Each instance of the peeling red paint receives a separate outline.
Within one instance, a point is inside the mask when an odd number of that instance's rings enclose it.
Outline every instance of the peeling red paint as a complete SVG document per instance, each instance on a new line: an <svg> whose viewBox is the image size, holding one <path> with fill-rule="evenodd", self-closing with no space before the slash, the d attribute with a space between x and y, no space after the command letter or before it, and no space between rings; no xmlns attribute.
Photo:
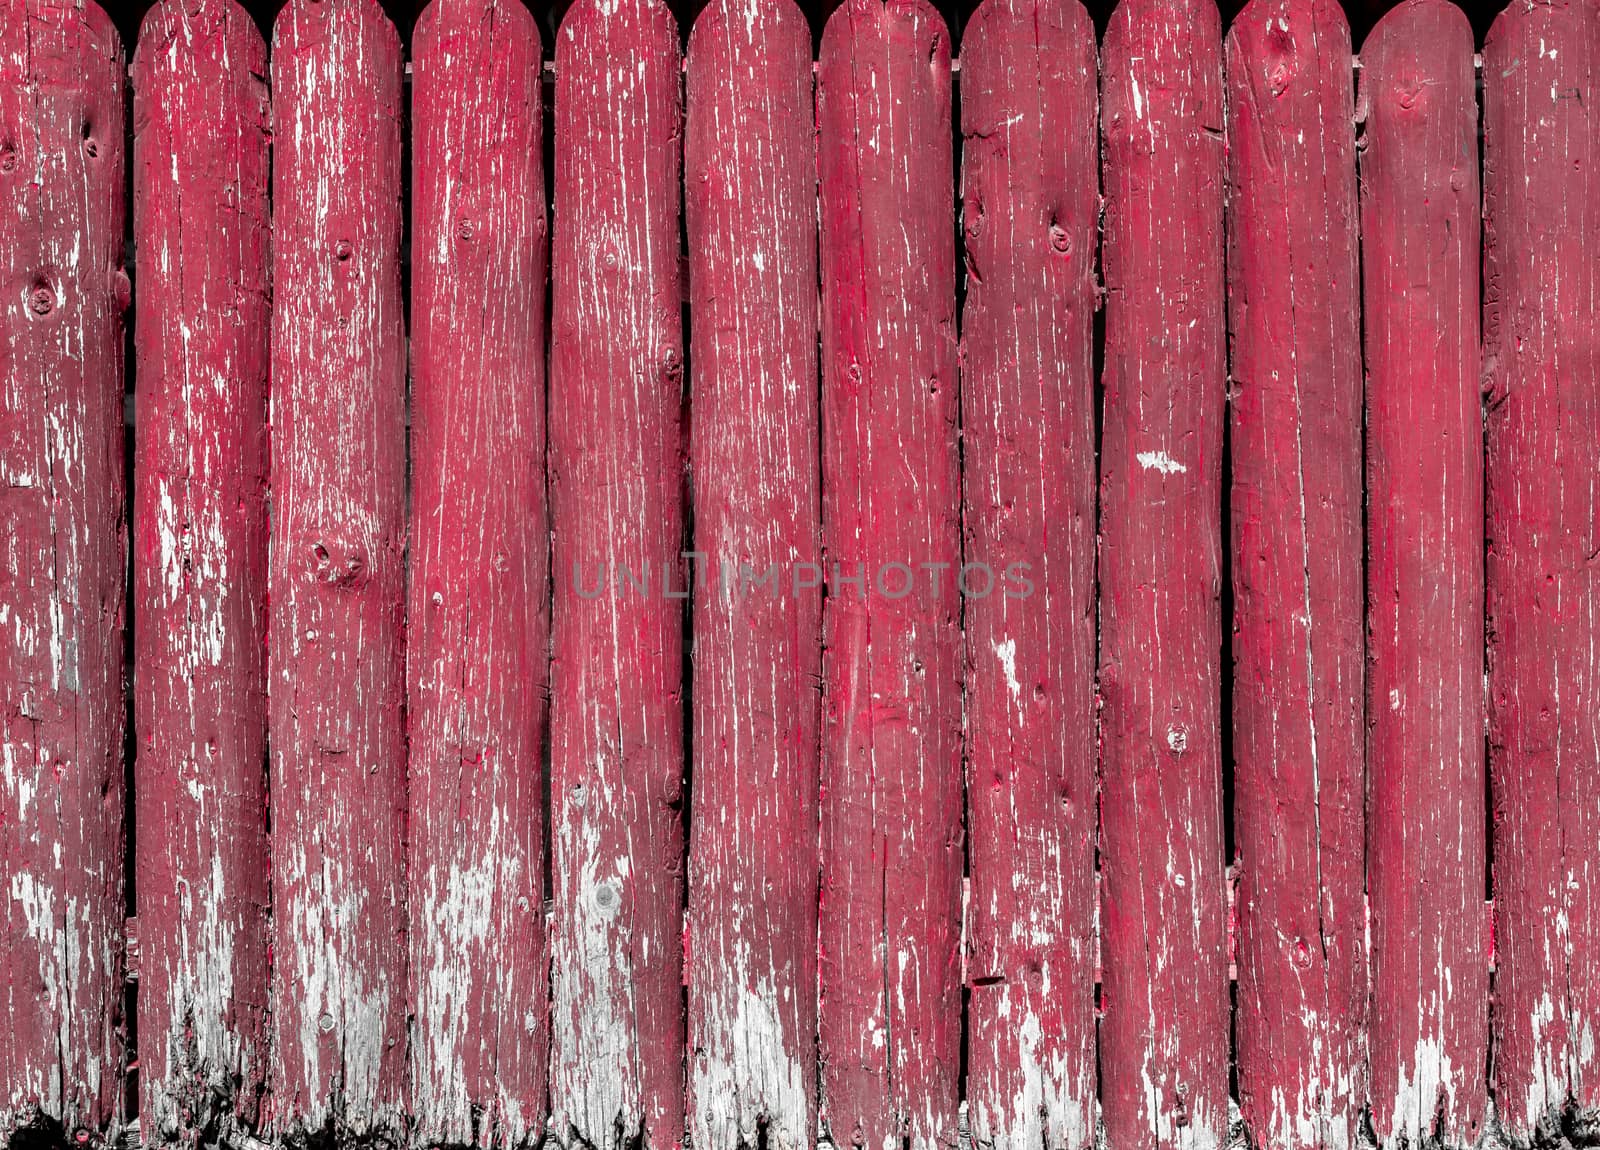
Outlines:
<svg viewBox="0 0 1600 1150"><path fill-rule="evenodd" d="M544 367L547 223L542 155L541 44L536 24L518 0L435 0L420 18L413 40L413 298L410 571L408 606L410 1000L413 1023L410 1110L415 1141L430 1144L529 1147L542 1136L546 1117L549 976L543 911L544 858L541 748L548 663L548 531L544 485Z"/></svg>
<svg viewBox="0 0 1600 1150"><path fill-rule="evenodd" d="M1332 0L1255 0L1236 18L1227 40L1230 253L1233 577L1235 602L1233 719L1236 739L1233 800L1239 857L1236 1053L1242 1117L1260 1146L1340 1150L1356 1145L1365 1093L1364 788L1364 664L1360 308L1355 132L1350 37L1343 13Z"/></svg>
<svg viewBox="0 0 1600 1150"><path fill-rule="evenodd" d="M0 933L0 972L6 1033L0 1044L0 1140L44 1118L97 1135L115 1135L122 1115L124 618L126 533L123 428L124 190L123 52L114 27L93 0L64 6L44 0L4 0L0 12L0 254L6 287L0 301L0 656L0 895L7 907Z"/></svg>
<svg viewBox="0 0 1600 1150"><path fill-rule="evenodd" d="M141 1133L149 1143L188 1144L208 1129L246 1133L257 1124L266 1075L268 885L266 756L267 404L269 336L268 253L268 97L266 46L250 17L233 0L205 0L197 5L161 3L146 16L135 60L134 222L141 291L136 335L138 406L134 517L137 892L143 945L139 955Z"/></svg>
<svg viewBox="0 0 1600 1150"><path fill-rule="evenodd" d="M1485 895L1482 422L1479 398L1479 201L1472 35L1464 15L1446 0L1406 0L1382 19L1363 45L1358 107L1366 122L1361 167L1366 366L1368 549L1368 881L1372 915L1371 1094L1374 1131L1385 1148L1434 1138L1446 1146L1476 1145L1486 1120L1487 997Z"/></svg>
<svg viewBox="0 0 1600 1150"><path fill-rule="evenodd" d="M405 828L404 656L405 344L399 274L401 61L400 40L375 0L293 0L276 21L272 55L273 119L272 547L269 571L269 670L273 883L273 1051L267 1129L295 1143L331 1128L336 1137L401 1141L407 1056L406 931L402 842Z"/></svg>
<svg viewBox="0 0 1600 1150"><path fill-rule="evenodd" d="M1600 879L1600 815L1593 800L1600 787L1595 701L1600 665L1594 644L1600 595L1594 474L1600 466L1600 401L1593 297L1600 284L1594 258L1600 238L1599 142L1592 119L1600 57L1600 10L1589 4L1559 2L1511 5L1491 28L1483 59L1485 223L1484 377L1488 388L1488 596L1491 672L1491 754L1495 809L1494 891L1498 917L1494 1013L1496 1115L1512 1137L1525 1143L1571 1104L1590 1110L1600 1106L1600 976L1591 951L1600 926L1593 890Z"/></svg>
<svg viewBox="0 0 1600 1150"><path fill-rule="evenodd" d="M708 576L694 600L694 807L686 952L689 995L689 1132L699 1148L799 1150L815 1143L816 1115L818 761L821 598L817 591L794 595L790 571L821 559L817 388L818 292L815 155L810 30L791 0L718 0L702 11L691 36L687 77L686 189L693 343L691 462L697 550ZM775 568L774 585L755 583Z"/></svg>
<svg viewBox="0 0 1600 1150"><path fill-rule="evenodd" d="M1082 1150L1095 1144L1098 1117L1094 1011L1096 794L1095 729L1095 465L1093 319L1098 303L1095 260L1098 235L1097 70L1093 24L1078 0L985 0L966 27L962 51L962 215L967 288L962 331L963 479L967 554L992 564L1027 563L1032 595L970 598L964 607L970 901L968 912L968 1107L973 1140L1003 1150Z"/></svg>
<svg viewBox="0 0 1600 1150"><path fill-rule="evenodd" d="M1105 207L1103 262L1107 296L1100 532L1103 1009L1101 1074L1106 1135L1110 1145L1213 1150L1224 1143L1228 1124L1228 1010L1220 723L1221 457L1225 383L1223 240L1222 45L1216 9L1210 0L1125 0L1113 16L1103 45L1102 124Z"/></svg>
<svg viewBox="0 0 1600 1150"><path fill-rule="evenodd" d="M826 24L817 76L823 308L823 520L829 596L825 606L820 1033L823 1124L840 1145L927 1150L956 1138L960 1031L961 753L961 643L955 574L960 561L950 44L944 22L925 0L847 0ZM930 572L902 599L878 593L878 574L889 564L943 564L937 592Z"/></svg>
<svg viewBox="0 0 1600 1150"><path fill-rule="evenodd" d="M682 296L680 270L681 67L677 26L662 0L577 0L557 33L549 476L554 547L551 813L554 881L551 1106L558 1133L584 1139L593 1150L616 1150L640 1138L644 1150L664 1150L681 1142L684 1122L683 907L683 600L667 597L685 587ZM617 588L625 566L636 579L646 574L646 592ZM611 585L593 598L582 593L598 573Z"/></svg>

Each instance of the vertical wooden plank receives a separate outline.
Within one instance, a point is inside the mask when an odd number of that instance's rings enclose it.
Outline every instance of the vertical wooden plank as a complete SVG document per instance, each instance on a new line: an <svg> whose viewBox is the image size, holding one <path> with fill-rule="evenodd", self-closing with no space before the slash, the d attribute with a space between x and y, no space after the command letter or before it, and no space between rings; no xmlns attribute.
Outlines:
<svg viewBox="0 0 1600 1150"><path fill-rule="evenodd" d="M408 602L409 872L413 1138L427 1144L527 1147L544 1135L548 1053L548 969L543 910L544 860L541 761L548 651L548 532L544 487L544 347L547 224L542 149L541 44L537 26L519 0L434 0L418 21L413 40L413 339L411 561Z"/></svg>
<svg viewBox="0 0 1600 1150"><path fill-rule="evenodd" d="M1495 809L1496 970L1493 1039L1497 1114L1516 1143L1556 1138L1574 1103L1592 1125L1600 1094L1594 1035L1600 1024L1600 977L1589 949L1600 927L1592 886L1600 879L1600 816L1592 798L1600 788L1600 726L1593 700L1600 683L1600 658L1592 643L1600 607L1596 531L1600 513L1592 478L1600 467L1600 407L1595 310L1600 277L1592 259L1600 233L1600 192L1594 169L1600 153L1593 107L1600 56L1600 13L1590 4L1557 2L1512 5L1496 20L1484 48L1485 380L1489 384L1487 490L1490 547L1487 566L1491 671L1491 747Z"/></svg>
<svg viewBox="0 0 1600 1150"><path fill-rule="evenodd" d="M821 654L819 417L817 383L818 291L812 41L806 19L790 0L715 0L698 17L690 41L687 81L686 191L693 337L691 465L696 549L709 579L694 598L694 785L688 918L689 1126L695 1147L801 1150L816 1140L817 818Z"/></svg>
<svg viewBox="0 0 1600 1150"><path fill-rule="evenodd" d="M122 1109L124 586L126 552L122 317L130 287L122 267L124 214L123 54L115 29L93 0L63 6L42 0L6 0L0 7L0 257L5 287L0 303L0 719L0 895L7 905L0 937L0 1001L8 1032L0 1047L0 1140L41 1121L92 1135L112 1134Z"/></svg>
<svg viewBox="0 0 1600 1150"><path fill-rule="evenodd" d="M138 408L134 503L136 774L136 878L141 934L139 999L141 1132L152 1143L187 1143L257 1124L266 1071L269 888L266 753L267 388L269 363L267 46L247 13L231 0L208 0L192 5L163 0L144 19L135 60L134 223L141 289L136 331Z"/></svg>
<svg viewBox="0 0 1600 1150"><path fill-rule="evenodd" d="M664 1150L682 1139L684 1114L683 917L683 618L685 578L682 303L680 277L681 66L677 26L662 0L578 0L557 32L553 281L549 466L555 584L551 672L552 838L554 879L552 1109L557 1131L606 1150L642 1139L643 1150Z"/></svg>
<svg viewBox="0 0 1600 1150"><path fill-rule="evenodd" d="M1349 29L1341 8L1330 0L1254 0L1234 21L1227 40L1227 104L1230 169L1229 296L1233 338L1231 410L1234 633L1235 822L1238 850L1237 1070L1243 1119L1259 1145L1306 1148L1353 1146L1362 1105L1365 999L1362 443L1362 389L1354 106Z"/></svg>
<svg viewBox="0 0 1600 1150"><path fill-rule="evenodd" d="M402 842L405 818L403 607L405 340L399 279L401 50L398 37L375 0L293 0L276 21L272 54L274 286L269 674L272 802L274 1043L269 1128L276 1136L300 1139L329 1130L339 1137L400 1140L406 1063L406 946Z"/></svg>
<svg viewBox="0 0 1600 1150"><path fill-rule="evenodd" d="M959 957L962 856L960 571L950 46L944 22L926 0L849 0L831 16L823 35L817 88L823 305L823 514L828 593L824 616L823 867L820 919L823 1120L832 1139L841 1145L920 1150L955 1140L961 1005Z"/></svg>
<svg viewBox="0 0 1600 1150"><path fill-rule="evenodd" d="M1095 1056L1095 466L1093 316L1098 303L1095 264L1099 204L1096 136L1098 90L1094 26L1077 0L985 0L965 28L962 52L962 186L966 265L962 385L966 559L1008 574L1000 591L964 602L969 835L968 1098L972 1136L979 1145L1018 1150L1080 1150L1093 1144L1098 1114Z"/></svg>
<svg viewBox="0 0 1600 1150"><path fill-rule="evenodd" d="M1380 20L1363 45L1358 111L1365 119L1361 207L1367 364L1369 724L1369 892L1371 903L1371 1086L1374 1129L1384 1147L1435 1139L1451 1147L1477 1143L1486 1111L1487 979L1484 834L1483 473L1478 354L1479 214L1473 38L1465 15L1446 0L1406 0Z"/></svg>
<svg viewBox="0 0 1600 1150"><path fill-rule="evenodd" d="M1220 754L1220 470L1225 393L1221 32L1212 0L1124 0L1112 17L1103 45L1104 261L1107 303L1101 479L1102 911L1103 1015L1101 1058L1103 1116L1110 1145L1209 1148L1221 1145L1227 1130L1228 1011Z"/></svg>

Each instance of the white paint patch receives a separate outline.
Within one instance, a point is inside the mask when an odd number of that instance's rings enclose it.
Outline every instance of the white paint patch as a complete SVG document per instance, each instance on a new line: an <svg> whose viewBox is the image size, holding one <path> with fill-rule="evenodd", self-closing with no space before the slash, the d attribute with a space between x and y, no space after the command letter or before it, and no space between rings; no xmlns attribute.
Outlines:
<svg viewBox="0 0 1600 1150"><path fill-rule="evenodd" d="M1421 1145L1433 1135L1433 1120L1442 1095L1445 1100L1445 1113L1458 1114L1456 1095L1457 1072L1438 1037L1425 1034L1419 1039L1409 1067L1403 1061L1399 1067L1387 1145L1396 1146L1403 1142L1412 1146Z"/></svg>
<svg viewBox="0 0 1600 1150"><path fill-rule="evenodd" d="M1020 703L1021 695L1021 686L1016 674L1016 642L1013 638L1004 641L992 643L993 649L1002 666L1008 689L1014 701Z"/></svg>
<svg viewBox="0 0 1600 1150"><path fill-rule="evenodd" d="M1179 474L1187 471L1186 466L1172 458L1169 454L1159 451L1138 453L1136 458L1143 469L1159 471L1163 475Z"/></svg>
<svg viewBox="0 0 1600 1150"><path fill-rule="evenodd" d="M748 977L751 960L747 941L736 939L730 965L718 975L721 986L708 1005L705 1032L718 1046L693 1059L692 1074L694 1145L709 1150L733 1150L758 1143L764 1119L770 1145L797 1150L808 1142L804 1119L809 1111L804 1069L794 1052L804 1048L804 1038L786 1027L779 995L769 976Z"/></svg>

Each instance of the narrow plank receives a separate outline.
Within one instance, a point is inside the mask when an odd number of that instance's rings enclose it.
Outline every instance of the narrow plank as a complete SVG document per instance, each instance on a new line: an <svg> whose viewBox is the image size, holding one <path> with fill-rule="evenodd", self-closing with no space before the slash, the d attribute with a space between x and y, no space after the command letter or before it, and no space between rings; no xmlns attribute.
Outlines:
<svg viewBox="0 0 1600 1150"><path fill-rule="evenodd" d="M1512 5L1495 21L1484 48L1483 84L1485 215L1485 379L1489 386L1487 479L1488 565L1496 946L1493 1058L1497 1115L1515 1143L1578 1137L1574 1125L1594 1125L1600 1101L1600 1069L1593 1036L1600 1023L1600 978L1589 942L1600 934L1600 911L1590 887L1600 880L1600 817L1592 798L1600 789L1600 734L1593 700L1600 683L1600 656L1591 644L1600 611L1596 530L1600 509L1592 479L1600 465L1600 407L1595 310L1600 278L1591 258L1600 228L1600 138L1592 111L1600 59L1600 15L1591 4L1557 2Z"/></svg>
<svg viewBox="0 0 1600 1150"><path fill-rule="evenodd" d="M1234 628L1234 820L1238 852L1236 1057L1242 1115L1258 1145L1306 1150L1354 1146L1362 1107L1366 986L1364 874L1364 610L1362 508L1362 385L1355 135L1350 33L1342 9L1333 0L1254 0L1235 19L1226 42L1230 189L1229 296L1233 344L1231 401Z"/></svg>
<svg viewBox="0 0 1600 1150"><path fill-rule="evenodd" d="M126 546L123 395L123 314L130 284L122 268L125 201L123 54L116 30L93 0L64 6L47 0L5 0L0 6L0 261L7 287L0 313L0 686L0 889L7 903L0 941L0 1010L8 1030L0 1048L0 1140L33 1126L113 1137L122 1114L124 860L124 590Z"/></svg>
<svg viewBox="0 0 1600 1150"><path fill-rule="evenodd" d="M968 1101L972 1138L1001 1150L1080 1150L1093 1145L1098 1114L1094 1015L1096 798L1095 677L1095 464L1093 319L1098 303L1095 262L1099 203L1096 139L1098 89L1094 26L1078 0L985 0L968 23L962 44L962 187L967 287L962 326L963 487L966 559L1012 575L998 593L964 602L970 894L968 916Z"/></svg>
<svg viewBox="0 0 1600 1150"><path fill-rule="evenodd" d="M683 987L684 754L683 645L685 566L682 299L680 281L681 66L677 26L662 0L578 0L557 32L549 477L555 570L551 683L553 921L552 1111L557 1132L603 1150L640 1142L641 1150L667 1150L682 1139L685 1112Z"/></svg>
<svg viewBox="0 0 1600 1150"><path fill-rule="evenodd" d="M817 371L818 305L816 171L811 30L792 0L714 0L695 21L688 54L685 162L693 344L691 462L695 542L711 580L694 598L693 784L688 915L689 1130L696 1148L800 1150L815 1143L819 725L821 658L821 594L816 587L795 593L796 572L815 585L821 557Z"/></svg>
<svg viewBox="0 0 1600 1150"><path fill-rule="evenodd" d="M1435 1140L1447 1146L1476 1145L1486 1116L1487 972L1485 891L1482 421L1478 394L1479 207L1472 33L1462 12L1446 0L1406 0L1380 20L1363 45L1358 112L1365 124L1361 195L1367 383L1369 762L1368 887L1371 904L1371 1102L1375 1133L1385 1147Z"/></svg>
<svg viewBox="0 0 1600 1150"><path fill-rule="evenodd" d="M402 841L405 829L404 659L405 343L399 274L401 55L400 41L376 0L292 0L276 21L272 53L274 139L273 212L272 546L269 570L269 670L273 876L273 1052L268 1132L290 1140L318 1135L400 1141L407 1056L406 947Z"/></svg>
<svg viewBox="0 0 1600 1150"><path fill-rule="evenodd" d="M266 1074L269 882L266 757L267 409L270 324L268 285L268 96L266 46L252 19L233 0L163 1L145 18L135 58L134 225L141 291L136 330L138 409L134 499L133 587L135 620L136 796L136 883L141 940L139 997L141 1132L149 1143L177 1145L256 1129Z"/></svg>
<svg viewBox="0 0 1600 1150"><path fill-rule="evenodd" d="M1109 1145L1212 1148L1223 1144L1228 1124L1228 994L1225 946L1220 717L1221 456L1225 390L1221 32L1212 0L1124 0L1113 15L1103 43L1104 272L1107 294L1100 530L1103 1013L1101 1059L1103 1113Z"/></svg>
<svg viewBox="0 0 1600 1150"><path fill-rule="evenodd" d="M925 0L846 0L823 31L817 88L823 305L823 517L829 588L825 609L820 1030L823 1120L832 1140L843 1145L927 1150L955 1140L961 1019L959 948L962 853L960 564L950 46L944 21Z"/></svg>
<svg viewBox="0 0 1600 1150"><path fill-rule="evenodd" d="M428 1145L530 1146L542 1136L546 1117L549 977L544 920L544 857L541 753L548 665L548 531L544 487L544 378L547 217L543 168L541 46L537 24L518 0L436 0L421 14L413 35L413 227L410 583L408 597L409 873L413 1139Z"/></svg>

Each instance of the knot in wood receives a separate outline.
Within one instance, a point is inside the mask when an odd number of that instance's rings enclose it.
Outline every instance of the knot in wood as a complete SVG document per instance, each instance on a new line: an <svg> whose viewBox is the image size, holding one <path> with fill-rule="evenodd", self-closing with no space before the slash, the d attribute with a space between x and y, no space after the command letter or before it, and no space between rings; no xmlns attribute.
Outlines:
<svg viewBox="0 0 1600 1150"><path fill-rule="evenodd" d="M310 544L308 557L311 577L318 583L343 589L355 589L365 585L369 576L369 564L366 549L355 542L317 541Z"/></svg>

